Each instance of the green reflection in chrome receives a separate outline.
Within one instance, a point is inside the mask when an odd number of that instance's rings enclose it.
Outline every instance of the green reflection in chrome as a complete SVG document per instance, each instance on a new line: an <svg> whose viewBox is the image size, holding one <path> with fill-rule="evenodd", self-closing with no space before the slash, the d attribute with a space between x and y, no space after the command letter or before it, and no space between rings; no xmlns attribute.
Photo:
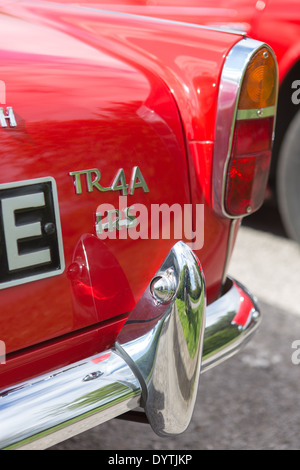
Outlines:
<svg viewBox="0 0 300 470"><path fill-rule="evenodd" d="M183 300L177 299L176 304L179 316L190 357L194 357L197 351L198 346L201 327L201 322L203 307L204 298L202 296L199 303L197 308L188 308L186 312L185 308L185 304Z"/></svg>
<svg viewBox="0 0 300 470"><path fill-rule="evenodd" d="M123 384L119 382L116 382L103 387L102 386L99 390L95 390L88 393L79 398L70 405L68 407L70 410L78 408L83 409L83 410L87 407L98 405L105 401L109 401L109 403L116 403L116 400L121 401L128 396L131 395L132 391L128 386Z"/></svg>
<svg viewBox="0 0 300 470"><path fill-rule="evenodd" d="M203 358L207 357L211 354L215 354L219 350L230 344L233 341L241 334L238 329L238 325L235 325L231 322L236 312L229 312L229 314L222 317L212 326L205 328L205 334L203 350Z"/></svg>
<svg viewBox="0 0 300 470"><path fill-rule="evenodd" d="M189 354L191 358L195 357L198 349L200 336L201 332L202 318L204 306L204 295L200 284L195 282L195 278L198 274L192 270L188 270L187 265L182 269L180 282L178 287L176 303L177 308L185 339Z"/></svg>

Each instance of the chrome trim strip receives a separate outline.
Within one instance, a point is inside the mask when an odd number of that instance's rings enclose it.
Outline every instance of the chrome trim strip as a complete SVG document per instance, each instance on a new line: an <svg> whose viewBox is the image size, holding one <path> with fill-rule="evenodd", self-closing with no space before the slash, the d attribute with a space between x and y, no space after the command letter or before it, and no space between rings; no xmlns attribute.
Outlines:
<svg viewBox="0 0 300 470"><path fill-rule="evenodd" d="M259 41L248 38L244 38L233 46L226 59L223 68L219 88L216 123L215 140L213 162L213 208L219 215L228 217L232 219L238 218L227 213L224 205L225 189L227 169L230 157L234 130L238 112L237 108L241 89L241 85L246 71L247 66L250 60L261 47L267 48L274 57L274 53L269 46ZM239 119L246 115L243 112L239 114ZM270 112L269 108L265 108L267 113Z"/></svg>
<svg viewBox="0 0 300 470"><path fill-rule="evenodd" d="M95 13L106 14L128 18L130 20L134 19L141 20L144 24L147 18L152 22L175 25L186 25L190 28L206 30L211 31L220 32L242 36L246 36L247 32L242 29L241 30L225 25L226 26L218 25L201 25L201 24L185 22L163 18L156 17L155 15L151 16L126 12L112 10L99 8L90 6L85 6L84 4L78 5L73 5L69 4L67 9L83 9L90 12ZM61 6L59 3L56 3L56 7Z"/></svg>
<svg viewBox="0 0 300 470"><path fill-rule="evenodd" d="M200 369L200 354L203 349L202 373L235 354L256 329L259 322L259 310L254 300L246 290L235 281L229 280L229 287L225 295L207 307L206 326L201 330L204 319L205 288L201 271L196 259L181 241L168 257L162 268L174 264L180 280L174 301L164 306L155 304L148 288L140 308L147 306L150 315L143 326L139 319L139 309L130 316L116 348L18 385L14 387L0 391L0 448L44 449L137 407L143 405L152 428L161 436L182 431L190 421L197 392ZM183 330L183 322L187 315L189 322L198 317L197 335L185 337ZM135 337L137 330L136 326L147 328L140 337ZM187 341L195 338L195 348L191 350ZM186 300L182 309L182 297Z"/></svg>
<svg viewBox="0 0 300 470"><path fill-rule="evenodd" d="M238 110L236 119L239 120L258 119L275 116L276 112L276 108L275 106L271 106L269 107L254 109L248 109Z"/></svg>

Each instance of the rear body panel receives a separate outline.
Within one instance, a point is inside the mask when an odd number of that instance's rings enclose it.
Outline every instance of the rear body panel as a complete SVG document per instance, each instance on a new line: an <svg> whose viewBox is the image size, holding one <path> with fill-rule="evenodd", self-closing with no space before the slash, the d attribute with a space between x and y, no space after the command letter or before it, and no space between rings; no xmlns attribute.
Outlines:
<svg viewBox="0 0 300 470"><path fill-rule="evenodd" d="M264 9L269 0L260 3L255 0L215 0L212 2L193 0L127 0L90 0L86 2L78 0L72 4L83 5L93 8L102 8L108 10L134 14L139 15L184 22L192 24L209 24L213 27L223 27L228 30L230 28L241 31L248 31L252 24ZM70 0L62 0L60 3L71 4Z"/></svg>
<svg viewBox="0 0 300 470"><path fill-rule="evenodd" d="M159 94L153 77L147 77L132 67L99 51L92 49L93 59L88 60L89 47L82 46L81 58L77 41L64 36L51 31L50 38L44 37L30 24L25 23L25 31L13 23L7 28L12 31L19 30L22 38L39 34L41 40L52 48L55 41L59 44L61 60L45 48L42 58L34 46L23 41L24 52L18 51L18 66L13 51L6 63L6 73L0 74L7 87L7 103L14 103L14 111L18 124L16 128L1 129L3 170L0 183L31 180L49 175L56 179L66 267L64 274L47 279L2 290L2 306L10 305L11 317L3 316L1 330L9 352L97 323L130 311L156 268L158 260L170 249L170 240L160 241L160 250L151 245L151 240L110 240L106 245L95 236L95 216L98 206L103 202L119 207L120 190L102 192L94 186L90 192L86 184L87 172L80 175L82 190L77 192L74 186L75 177L71 173L97 168L101 174L100 186L110 188L120 168L124 169L125 181L129 185L135 165L139 167L150 191L146 193L138 187L133 195L128 195L128 205L166 202L169 206L178 201L188 204L189 198L186 162L182 157L184 146L177 110L168 90L161 88ZM68 269L73 261L84 263L87 271L78 279L68 275ZM177 183L165 191L169 178ZM69 50L76 51L77 58L68 57ZM144 135L144 141L139 140L136 135ZM28 297L28 288L32 289L32 296ZM140 253L137 258L132 251ZM29 53L30 45L34 50Z"/></svg>
<svg viewBox="0 0 300 470"><path fill-rule="evenodd" d="M97 214L104 203L118 210L121 198L122 210L140 204L150 212L152 205L204 205L203 218L198 226L201 242L195 244L195 251L200 259L205 273L208 303L218 297L224 273L231 221L216 216L211 207L211 169L218 85L223 62L229 50L242 37L187 25L81 8L24 2L3 2L0 20L3 37L1 52L2 108L12 107L17 126L9 125L0 129L2 145L2 171L0 177L0 189L9 183L26 187L29 181L38 182L45 177L55 181L63 250L59 272L51 272L47 278L28 279L11 269L9 275L19 274L23 282L0 290L2 309L0 324L1 340L6 343L7 363L0 371L2 385L8 385L13 382L84 357L87 351L92 354L111 346L129 313L133 309L166 255L177 240L173 228L184 223L183 219L171 221L170 237L152 237L128 230L126 238L100 240L97 231ZM38 221L38 232L32 243L44 237L46 223ZM45 246L36 250L40 254L49 248L46 241ZM22 233L15 237L20 250ZM34 224L24 216L27 228ZM28 253L31 257L36 249L31 246ZM25 268L32 268L30 260ZM191 234L192 221L188 219ZM182 240L187 238L183 229ZM21 259L23 251L16 256Z"/></svg>
<svg viewBox="0 0 300 470"><path fill-rule="evenodd" d="M300 55L299 35L300 21L300 8L298 0L289 0L285 2L281 0L266 0L262 1L250 0L215 0L211 2L204 0L173 1L165 0L109 0L105 1L91 0L86 4L91 7L108 8L115 11L131 13L164 19L221 28L225 30L230 29L246 33L251 37L269 44L275 52L279 67L279 77L280 83L292 67L299 59ZM66 4L70 0L64 0ZM277 35L280 29L281 34ZM78 4L83 3L78 0Z"/></svg>

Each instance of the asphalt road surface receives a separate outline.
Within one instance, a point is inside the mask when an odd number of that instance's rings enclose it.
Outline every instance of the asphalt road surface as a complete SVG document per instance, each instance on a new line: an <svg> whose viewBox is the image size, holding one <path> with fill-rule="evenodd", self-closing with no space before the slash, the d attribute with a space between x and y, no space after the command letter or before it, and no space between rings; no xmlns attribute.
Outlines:
<svg viewBox="0 0 300 470"><path fill-rule="evenodd" d="M256 214L247 219L240 230L229 271L235 277L247 286L258 298L263 316L261 327L254 337L238 355L201 376L197 402L191 425L185 433L175 438L158 438L148 425L122 421L117 419L104 424L53 447L52 450L150 450L160 451L219 450L300 450L300 362L300 354L292 347L296 340L300 342L300 247L286 237L276 212L273 207L264 207Z"/></svg>

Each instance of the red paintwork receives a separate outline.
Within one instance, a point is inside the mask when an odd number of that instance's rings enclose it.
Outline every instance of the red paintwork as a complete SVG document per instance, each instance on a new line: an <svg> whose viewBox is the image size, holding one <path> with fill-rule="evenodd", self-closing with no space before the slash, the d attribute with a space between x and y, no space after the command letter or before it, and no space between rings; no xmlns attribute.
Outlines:
<svg viewBox="0 0 300 470"><path fill-rule="evenodd" d="M298 0L225 0L176 0L108 0L104 1L98 0L89 0L85 5L130 13L133 12L141 15L211 26L227 27L246 32L251 37L267 43L274 50L278 63L280 84L292 66L300 59L300 5ZM63 0L64 3L69 3L69 0ZM83 3L77 0L77 4Z"/></svg>
<svg viewBox="0 0 300 470"><path fill-rule="evenodd" d="M234 282L234 284L236 288L240 295L240 304L238 313L235 316L232 321L234 323L239 326L246 327L247 324L251 318L252 318L251 313L253 309L253 304L249 298L245 296L243 290L238 286L236 282Z"/></svg>
<svg viewBox="0 0 300 470"><path fill-rule="evenodd" d="M300 5L298 0L290 0L286 1L276 0L270 0L266 2L266 7L259 16L259 20L251 25L250 34L256 39L267 42L273 49L277 58L279 74L279 82L281 84L287 73L300 58Z"/></svg>
<svg viewBox="0 0 300 470"><path fill-rule="evenodd" d="M52 370L66 366L80 360L111 348L115 341L116 336L120 331L126 320L126 315L121 319L104 324L99 327L95 327L78 332L76 335L66 335L63 340L59 339L55 339L45 342L42 347L38 345L18 354L11 354L5 365L1 365L0 384L1 388L8 387L16 383L42 374Z"/></svg>
<svg viewBox="0 0 300 470"><path fill-rule="evenodd" d="M281 197L277 187L280 173L280 160L282 160L281 146L288 128L298 109L292 101L293 88L292 83L299 79L300 51L300 5L299 0L209 0L107 0L102 2L98 0L90 0L89 4L94 7L98 6L112 9L116 11L130 12L135 11L142 15L150 16L167 19L223 28L230 28L243 31L250 37L266 43L273 49L277 60L279 77L278 116L284 115L284 119L277 119L269 179L269 187L268 196L277 201L279 210L282 214L282 221L288 233L290 229L284 220L284 210L281 206Z"/></svg>
<svg viewBox="0 0 300 470"><path fill-rule="evenodd" d="M0 49L0 79L6 83L6 106L13 105L18 123L18 128L0 129L0 137L2 146L0 184L47 176L54 177L57 184L66 266L62 275L1 290L0 339L5 342L8 356L6 365L0 371L3 386L81 358L111 346L128 313L134 306L176 240L109 240L106 244L95 236L94 215L99 204L108 203L118 207L119 192L87 192L84 183L82 195L75 194L71 171L98 168L101 172L101 185L110 186L119 168L124 168L127 184L133 167L138 165L149 187L149 194L137 187L133 196L128 196L128 206L138 202L144 204L205 203L205 235L203 248L197 252L206 277L208 301L214 300L219 292L227 251L229 220L218 218L211 208L211 162L214 136L215 110L220 72L225 56L240 36L149 19L45 3L1 1L0 32L3 38ZM74 262L84 263L84 273L78 277ZM110 328L108 320L113 320L114 326Z"/></svg>
<svg viewBox="0 0 300 470"><path fill-rule="evenodd" d="M239 25L239 29L244 31L248 29L252 23L256 20L262 10L260 4L257 0L215 0L211 1L203 0L102 0L94 0L82 1L78 0L73 2L69 0L63 0L59 3L83 5L93 8L101 8L109 10L167 19L177 21L183 21L189 23L219 25L235 26Z"/></svg>
<svg viewBox="0 0 300 470"><path fill-rule="evenodd" d="M248 35L256 39L267 42L275 52L278 60L280 82L295 62L299 60L300 54L300 44L299 40L300 26L300 5L298 0L289 0L285 1L279 0L214 0L210 1L204 0L102 0L79 1L61 0L61 3L83 4L92 8L101 8L159 18L167 19L211 26L219 26L232 28L247 32Z"/></svg>
<svg viewBox="0 0 300 470"><path fill-rule="evenodd" d="M289 0L285 1L279 0L214 0L210 1L204 0L111 0L102 1L98 0L78 1L61 0L61 3L83 4L92 8L101 8L159 18L205 25L227 27L244 31L251 37L268 43L276 53L279 67L279 77L281 81L292 66L300 58L300 44L299 40L300 28L300 5L298 0Z"/></svg>

